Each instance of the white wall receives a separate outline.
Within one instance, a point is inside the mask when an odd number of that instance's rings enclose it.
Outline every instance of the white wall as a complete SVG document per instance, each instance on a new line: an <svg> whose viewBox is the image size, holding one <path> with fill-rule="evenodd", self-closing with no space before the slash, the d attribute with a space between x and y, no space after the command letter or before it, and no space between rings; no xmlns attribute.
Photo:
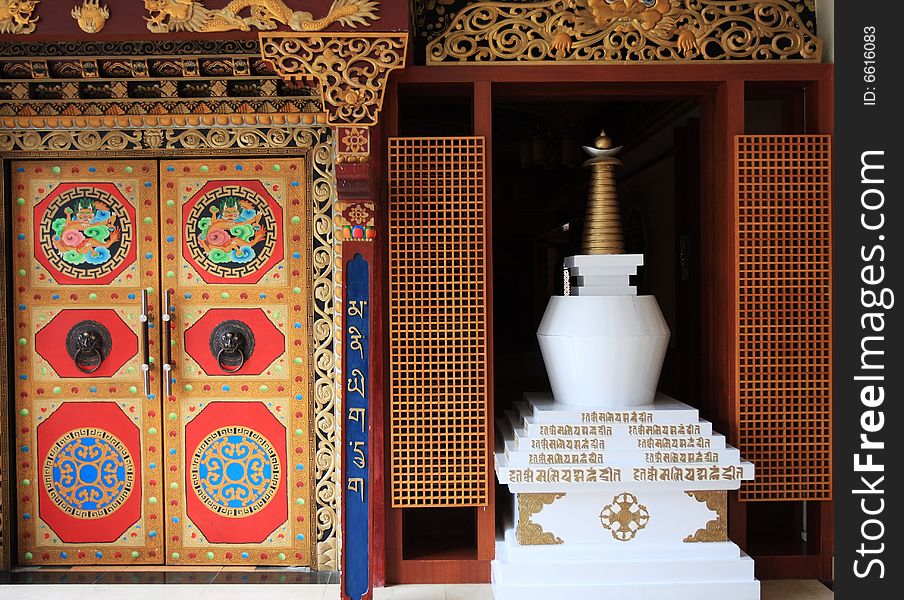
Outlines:
<svg viewBox="0 0 904 600"><path fill-rule="evenodd" d="M817 34L825 41L823 56L823 62L834 63L834 0L816 0L817 28Z"/></svg>

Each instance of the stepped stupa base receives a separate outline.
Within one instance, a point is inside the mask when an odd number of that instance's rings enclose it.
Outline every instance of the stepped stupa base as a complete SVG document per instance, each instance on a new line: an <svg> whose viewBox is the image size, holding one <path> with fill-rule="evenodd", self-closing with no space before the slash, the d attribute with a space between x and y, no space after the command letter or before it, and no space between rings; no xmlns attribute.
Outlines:
<svg viewBox="0 0 904 600"><path fill-rule="evenodd" d="M760 583L754 579L754 563L727 537L727 493L754 476L754 468L690 406L660 393L652 404L641 407L596 409L557 402L550 394L529 393L498 421L495 465L498 478L514 495L514 523L498 542L491 572L496 600L515 599L683 599L754 600L760 598Z"/></svg>

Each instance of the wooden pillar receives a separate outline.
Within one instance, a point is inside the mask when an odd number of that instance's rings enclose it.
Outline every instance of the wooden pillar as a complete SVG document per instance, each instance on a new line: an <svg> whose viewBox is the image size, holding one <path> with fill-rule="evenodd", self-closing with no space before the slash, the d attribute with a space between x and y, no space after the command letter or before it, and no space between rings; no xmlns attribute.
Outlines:
<svg viewBox="0 0 904 600"><path fill-rule="evenodd" d="M731 445L738 445L738 377L735 356L735 341L737 336L736 231L735 196L736 176L733 158L735 136L744 133L744 80L726 80L716 88L710 115L713 124L712 137L712 152L709 157L714 185L709 207L701 212L704 220L702 235L711 239L703 250L708 264L704 272L709 280L704 285L709 323L706 355L710 362L710 391L718 426L725 432ZM729 493L729 536L743 549L747 546L746 523L746 506L738 501L737 493ZM702 169L708 169L705 161Z"/></svg>
<svg viewBox="0 0 904 600"><path fill-rule="evenodd" d="M806 97L806 132L812 134L834 134L834 71L830 70L823 73L822 78L807 82L805 89ZM833 501L814 502L813 521L819 523L817 546L812 548L819 553L819 570L820 578L824 580L834 579L833 559L834 555L834 529L833 525L834 507ZM830 287L834 285L831 281Z"/></svg>
<svg viewBox="0 0 904 600"><path fill-rule="evenodd" d="M386 500L389 493L391 466L391 455L386 441L389 437L389 379L385 360L377 360L376 370L379 374L381 421L379 440L375 446L376 456L383 457L381 479L381 518L377 517L375 523L375 539L384 541L383 550L375 563L374 586L385 586L387 582L398 581L397 566L402 562L401 533L401 519L399 511L394 511ZM377 238L376 262L378 266L377 278L378 294L381 300L379 315L380 324L375 326L374 334L380 337L374 341L374 347L382 349L382 357L389 356L390 351L388 330L389 316L389 303L384 300L389 298L388 263L388 180L384 177L380 186L376 214L377 229L384 234ZM388 163L388 138L399 135L398 83L391 78L386 94L382 116L382 138L379 146L380 164L383 170Z"/></svg>
<svg viewBox="0 0 904 600"><path fill-rule="evenodd" d="M493 301L493 286L488 284L485 297L487 316L487 355L488 391L487 410L489 417L486 445L487 469L487 477L490 482L488 493L488 505L478 509L477 526L478 560L492 560L495 555L495 478L493 465L494 437L494 376ZM486 263L486 277L488 282L493 282L492 230L492 157L493 127L492 104L492 83L488 81L478 81L474 83L473 98L473 130L475 136L485 137L485 183L486 245L485 249Z"/></svg>

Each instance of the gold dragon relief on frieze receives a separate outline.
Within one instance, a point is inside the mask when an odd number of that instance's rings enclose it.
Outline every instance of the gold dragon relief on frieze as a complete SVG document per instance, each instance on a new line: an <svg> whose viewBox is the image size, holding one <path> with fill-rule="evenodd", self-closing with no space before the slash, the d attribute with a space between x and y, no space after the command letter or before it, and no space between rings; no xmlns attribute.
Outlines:
<svg viewBox="0 0 904 600"><path fill-rule="evenodd" d="M611 61L767 60L776 59L820 60L823 41L812 33L800 15L795 0L548 0L533 2L508 1L478 1L460 10L451 20L444 33L430 42L427 49L428 63L460 62Z"/></svg>
<svg viewBox="0 0 904 600"><path fill-rule="evenodd" d="M154 33L162 33L186 31L197 32L250 31L254 29L268 31L276 29L280 24L288 26L292 31L313 32L321 31L335 23L355 29L358 25L365 26L378 19L379 3L372 0L335 0L325 17L317 18L310 12L292 9L282 0L233 0L221 9L207 8L201 0L144 0L144 5L149 16L145 17L148 29Z"/></svg>
<svg viewBox="0 0 904 600"><path fill-rule="evenodd" d="M0 34L30 34L35 30L38 17L33 15L40 0L0 0Z"/></svg>

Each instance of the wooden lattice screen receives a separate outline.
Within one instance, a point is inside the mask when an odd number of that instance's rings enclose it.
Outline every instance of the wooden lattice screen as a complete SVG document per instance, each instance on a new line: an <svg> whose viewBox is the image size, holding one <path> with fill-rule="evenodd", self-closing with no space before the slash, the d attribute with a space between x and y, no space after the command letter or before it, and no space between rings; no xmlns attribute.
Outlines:
<svg viewBox="0 0 904 600"><path fill-rule="evenodd" d="M389 140L389 249L390 385L392 474L392 505L396 507L478 506L487 504L489 439L487 317L487 248L483 137L450 138L393 138Z"/></svg>
<svg viewBox="0 0 904 600"><path fill-rule="evenodd" d="M756 465L756 478L741 488L741 500L826 500L831 498L831 145L829 135L791 135L787 136L740 136L736 137L737 201L737 353L739 445L744 457Z"/></svg>

